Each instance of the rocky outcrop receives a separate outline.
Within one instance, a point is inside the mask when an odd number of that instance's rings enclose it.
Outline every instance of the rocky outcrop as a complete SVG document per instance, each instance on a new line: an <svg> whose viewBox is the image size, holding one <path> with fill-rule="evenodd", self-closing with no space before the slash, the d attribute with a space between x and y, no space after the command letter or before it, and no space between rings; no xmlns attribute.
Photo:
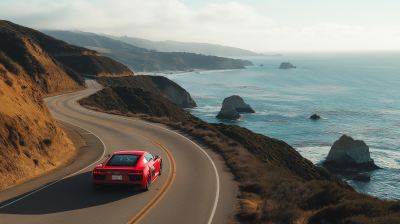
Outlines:
<svg viewBox="0 0 400 224"><path fill-rule="evenodd" d="M140 75L135 76L117 77L100 77L96 80L104 86L111 85L124 85L130 87L137 88L141 88L154 93L158 94L167 98L171 101L175 103L184 108L191 108L197 106L194 100L193 100L188 92L176 83L163 76L156 76Z"/></svg>
<svg viewBox="0 0 400 224"><path fill-rule="evenodd" d="M282 62L280 65L279 69L290 69L295 68L297 67L293 65L289 62Z"/></svg>
<svg viewBox="0 0 400 224"><path fill-rule="evenodd" d="M356 174L352 179L358 181L370 181L371 179L370 175L367 173L358 173L360 174Z"/></svg>
<svg viewBox="0 0 400 224"><path fill-rule="evenodd" d="M309 119L318 120L318 119L322 119L322 117L318 116L320 115L314 114L312 116L311 115Z"/></svg>
<svg viewBox="0 0 400 224"><path fill-rule="evenodd" d="M239 119L241 116L237 111L233 105L225 104L224 106L224 103L220 111L216 117L220 119L224 119L235 120Z"/></svg>
<svg viewBox="0 0 400 224"><path fill-rule="evenodd" d="M370 156L369 148L364 141L360 140L355 140L351 137L346 135L342 135L339 140L335 141L329 152L329 153L326 159L322 165L331 167L344 169L346 168L365 169L369 170L374 169L378 169L379 167L375 165L374 161Z"/></svg>
<svg viewBox="0 0 400 224"><path fill-rule="evenodd" d="M232 96L225 98L222 104L225 105L232 105L236 110L238 112L255 113L255 112L251 107L250 105L245 103L244 101L240 96L236 95L232 95Z"/></svg>
<svg viewBox="0 0 400 224"><path fill-rule="evenodd" d="M139 88L133 88L125 86L109 86L96 93L78 101L83 106L90 106L91 108L96 107L104 111L119 111L125 114L129 112L135 114L146 114L155 117L167 117L174 121L184 121L192 116L191 114L166 98L152 92Z"/></svg>

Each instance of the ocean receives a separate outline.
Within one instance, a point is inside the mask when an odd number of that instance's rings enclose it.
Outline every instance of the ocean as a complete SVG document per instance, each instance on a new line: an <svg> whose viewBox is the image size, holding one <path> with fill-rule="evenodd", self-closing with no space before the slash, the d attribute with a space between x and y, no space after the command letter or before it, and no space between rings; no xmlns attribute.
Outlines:
<svg viewBox="0 0 400 224"><path fill-rule="evenodd" d="M371 156L381 169L368 172L373 180L363 183L352 180L352 173L341 173L342 179L346 181L358 191L385 199L400 200L400 52L365 52L361 53L287 53L281 56L240 57L255 63L243 70L226 70L168 74L163 74L185 88L199 106L187 111L207 122L216 123L234 124L264 135L284 141L291 145L303 156L319 167L326 157L333 143L343 134L351 136L355 139L365 141L370 148ZM220 120L216 118L224 99L232 95L238 95L257 112L253 114L243 114L239 121ZM297 69L278 69L281 62L291 62ZM325 118L321 120L307 119L315 113Z"/></svg>

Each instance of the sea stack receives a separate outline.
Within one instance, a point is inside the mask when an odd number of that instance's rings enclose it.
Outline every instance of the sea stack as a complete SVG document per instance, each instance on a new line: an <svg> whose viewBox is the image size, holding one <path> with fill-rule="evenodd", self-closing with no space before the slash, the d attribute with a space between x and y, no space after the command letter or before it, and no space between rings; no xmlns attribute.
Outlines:
<svg viewBox="0 0 400 224"><path fill-rule="evenodd" d="M251 106L250 105L245 103L244 101L240 96L236 95L232 95L232 96L225 98L222 104L223 106L226 105L231 105L235 108L237 112L254 113L256 112L251 108Z"/></svg>
<svg viewBox="0 0 400 224"><path fill-rule="evenodd" d="M317 119L322 119L322 117L316 114L313 115L309 117L311 118L308 119L319 120Z"/></svg>
<svg viewBox="0 0 400 224"><path fill-rule="evenodd" d="M224 119L235 120L239 119L241 116L237 111L232 105L223 105L220 111L216 117L220 119Z"/></svg>
<svg viewBox="0 0 400 224"><path fill-rule="evenodd" d="M297 67L293 65L289 62L282 62L280 65L279 69L290 69L295 68Z"/></svg>
<svg viewBox="0 0 400 224"><path fill-rule="evenodd" d="M355 140L351 137L346 135L342 135L332 146L326 159L323 163L324 166L330 166L330 167L343 169L350 168L354 168L360 170L368 170L379 169L379 167L375 164L373 160L370 156L369 148L364 141L360 140Z"/></svg>
<svg viewBox="0 0 400 224"><path fill-rule="evenodd" d="M240 118L240 114L237 112L251 113L255 113L255 112L251 107L250 105L245 103L243 99L240 96L236 95L232 95L232 96L225 98L222 104L222 106L221 110L217 116L215 117L222 119L230 119L235 120Z"/></svg>

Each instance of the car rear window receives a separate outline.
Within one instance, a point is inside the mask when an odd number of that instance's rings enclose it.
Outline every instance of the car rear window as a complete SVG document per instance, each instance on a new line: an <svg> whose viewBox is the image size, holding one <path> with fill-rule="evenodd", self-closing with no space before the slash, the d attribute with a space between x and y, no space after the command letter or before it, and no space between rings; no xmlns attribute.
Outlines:
<svg viewBox="0 0 400 224"><path fill-rule="evenodd" d="M119 154L117 155L113 155L111 159L107 162L106 166L118 166L131 167L135 166L137 162L140 157L140 155L134 155L128 154L130 155L123 154Z"/></svg>

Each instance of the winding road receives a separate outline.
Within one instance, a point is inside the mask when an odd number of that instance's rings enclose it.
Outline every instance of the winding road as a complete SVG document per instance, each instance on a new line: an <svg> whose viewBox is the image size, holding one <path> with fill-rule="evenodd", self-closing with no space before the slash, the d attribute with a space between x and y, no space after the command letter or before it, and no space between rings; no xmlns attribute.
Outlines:
<svg viewBox="0 0 400 224"><path fill-rule="evenodd" d="M0 192L0 223L124 223L222 223L226 223L228 217L233 211L236 199L236 186L233 175L229 171L221 157L210 148L194 138L180 131L161 124L153 123L134 118L113 115L97 112L81 107L76 101L100 90L100 86L96 81L87 79L87 90L45 98L45 101L53 116L60 125L79 134L84 141L76 160L68 166L36 179ZM164 166L163 174L154 181L148 192L136 191L95 191L91 186L90 179L91 171L95 165L104 161L104 155L122 150L145 150L162 157Z"/></svg>

